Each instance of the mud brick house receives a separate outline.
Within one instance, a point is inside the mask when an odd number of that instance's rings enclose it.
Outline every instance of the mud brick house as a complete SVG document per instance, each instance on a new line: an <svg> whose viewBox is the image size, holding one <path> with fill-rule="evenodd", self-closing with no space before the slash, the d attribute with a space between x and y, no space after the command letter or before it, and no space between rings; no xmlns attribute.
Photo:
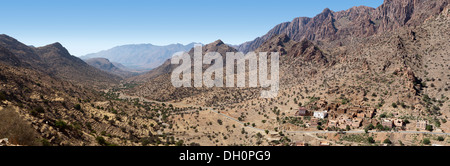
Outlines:
<svg viewBox="0 0 450 166"><path fill-rule="evenodd" d="M338 121L336 120L329 120L328 123L328 127L337 127L338 123Z"/></svg>
<svg viewBox="0 0 450 166"><path fill-rule="evenodd" d="M367 114L364 112L358 112L360 113L356 113L356 117L361 118L365 118Z"/></svg>
<svg viewBox="0 0 450 166"><path fill-rule="evenodd" d="M394 126L397 127L403 127L404 123L402 119L395 119L394 122Z"/></svg>
<svg viewBox="0 0 450 166"><path fill-rule="evenodd" d="M324 109L330 111L337 111L340 105L341 104L335 103L331 103L327 105Z"/></svg>
<svg viewBox="0 0 450 166"><path fill-rule="evenodd" d="M372 108L367 108L369 109L365 112L367 113L366 116L368 118L373 118L376 112L376 109Z"/></svg>
<svg viewBox="0 0 450 166"><path fill-rule="evenodd" d="M354 114L360 113L364 111L364 109L360 107L352 107L347 110L349 112L347 113Z"/></svg>
<svg viewBox="0 0 450 166"><path fill-rule="evenodd" d="M326 141L320 141L319 144L319 146L330 146L330 143Z"/></svg>
<svg viewBox="0 0 450 166"><path fill-rule="evenodd" d="M345 108L337 108L337 113L340 114L345 114L347 111L347 109Z"/></svg>
<svg viewBox="0 0 450 166"><path fill-rule="evenodd" d="M353 122L353 120L351 119L345 119L345 123L344 126L348 125L351 126Z"/></svg>
<svg viewBox="0 0 450 166"><path fill-rule="evenodd" d="M351 126L355 128L357 128L361 126L363 119L359 118L356 118L352 120L352 125Z"/></svg>
<svg viewBox="0 0 450 166"><path fill-rule="evenodd" d="M298 141L293 144L295 146L308 146L308 143L306 143L302 141Z"/></svg>
<svg viewBox="0 0 450 166"><path fill-rule="evenodd" d="M420 120L422 121L418 121L416 124L416 128L420 129L421 130L426 130L426 126L428 125L428 121L424 120Z"/></svg>
<svg viewBox="0 0 450 166"><path fill-rule="evenodd" d="M381 124L385 127L387 127L392 128L393 126L393 121L389 119L383 119Z"/></svg>
<svg viewBox="0 0 450 166"><path fill-rule="evenodd" d="M378 123L379 122L375 119L366 119L364 120L363 120L362 124L363 126L367 126L371 124L374 126L376 126Z"/></svg>
<svg viewBox="0 0 450 166"><path fill-rule="evenodd" d="M328 115L329 118L332 119L336 119L340 116L335 112L329 112Z"/></svg>
<svg viewBox="0 0 450 166"><path fill-rule="evenodd" d="M315 118L312 118L310 121L310 125L313 126L318 126L319 120Z"/></svg>
<svg viewBox="0 0 450 166"><path fill-rule="evenodd" d="M295 116L309 116L309 111L304 107L300 107L296 113L295 112Z"/></svg>

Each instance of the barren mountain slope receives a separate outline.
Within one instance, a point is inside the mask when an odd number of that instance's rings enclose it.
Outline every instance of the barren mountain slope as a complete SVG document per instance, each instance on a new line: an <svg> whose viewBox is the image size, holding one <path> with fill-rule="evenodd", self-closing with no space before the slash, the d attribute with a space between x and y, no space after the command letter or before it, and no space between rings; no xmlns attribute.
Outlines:
<svg viewBox="0 0 450 166"><path fill-rule="evenodd" d="M427 18L440 12L449 4L449 0L385 0L383 4L376 9L363 6L356 7L343 11L334 12L327 8L323 12L312 18L299 17L290 22L282 23L276 26L266 34L251 41L241 44L238 48L239 51L248 52L256 49L265 41L276 35L285 33L291 38L296 41L300 41L306 39L316 42L327 42L339 39L344 39L350 37L365 37L390 31L405 26L416 26L421 24Z"/></svg>
<svg viewBox="0 0 450 166"><path fill-rule="evenodd" d="M135 73L121 69L122 68L117 67L111 62L108 59L104 58L92 58L84 60L86 63L96 68L107 72L121 77L124 78L132 77L133 76L137 75L137 73Z"/></svg>

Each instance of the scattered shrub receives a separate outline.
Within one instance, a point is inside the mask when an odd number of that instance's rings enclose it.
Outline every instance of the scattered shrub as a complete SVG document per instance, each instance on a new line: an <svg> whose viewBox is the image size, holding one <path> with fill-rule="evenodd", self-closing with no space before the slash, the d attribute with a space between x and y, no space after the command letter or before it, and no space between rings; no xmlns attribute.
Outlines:
<svg viewBox="0 0 450 166"><path fill-rule="evenodd" d="M431 143L430 139L428 138L424 138L422 142L423 144L428 145Z"/></svg>
<svg viewBox="0 0 450 166"><path fill-rule="evenodd" d="M74 109L79 110L81 110L81 108L80 104L76 104L74 107Z"/></svg>
<svg viewBox="0 0 450 166"><path fill-rule="evenodd" d="M0 138L8 138L10 143L14 144L23 145L35 146L38 145L38 135L31 125L28 124L19 116L20 115L11 108L8 107L0 111Z"/></svg>

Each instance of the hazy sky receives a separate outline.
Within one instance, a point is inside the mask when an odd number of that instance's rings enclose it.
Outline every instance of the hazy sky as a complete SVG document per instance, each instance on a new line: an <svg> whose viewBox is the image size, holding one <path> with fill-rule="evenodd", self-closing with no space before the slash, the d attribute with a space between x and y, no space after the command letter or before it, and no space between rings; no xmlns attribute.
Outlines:
<svg viewBox="0 0 450 166"><path fill-rule="evenodd" d="M364 5L377 8L384 0L254 0L139 0L1 0L0 7L1 22L0 27L0 34L7 34L28 45L41 46L60 41L73 55L79 56L111 48L119 45L130 44L151 43L157 45L164 45L176 43L187 44L193 42L209 43L221 38L225 43L240 44L263 35L276 25L301 16L313 17L327 7L334 11L344 10L354 6Z"/></svg>

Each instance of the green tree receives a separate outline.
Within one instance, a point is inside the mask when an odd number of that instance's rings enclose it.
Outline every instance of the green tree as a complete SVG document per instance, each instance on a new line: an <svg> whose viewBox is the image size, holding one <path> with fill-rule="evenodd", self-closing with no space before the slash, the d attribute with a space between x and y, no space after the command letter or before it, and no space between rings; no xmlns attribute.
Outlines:
<svg viewBox="0 0 450 166"><path fill-rule="evenodd" d="M318 130L322 130L322 126L318 125L317 128Z"/></svg>
<svg viewBox="0 0 450 166"><path fill-rule="evenodd" d="M428 145L431 143L430 139L428 138L424 138L422 142L423 144Z"/></svg>
<svg viewBox="0 0 450 166"><path fill-rule="evenodd" d="M373 137L368 137L367 141L370 143L375 143L375 139L374 141Z"/></svg>
<svg viewBox="0 0 450 166"><path fill-rule="evenodd" d="M108 144L105 139L101 136L100 136L96 137L96 139L97 143L101 145L102 146L108 146Z"/></svg>
<svg viewBox="0 0 450 166"><path fill-rule="evenodd" d="M433 126L431 125L427 125L426 128L426 130L431 131L429 132L433 131Z"/></svg>
<svg viewBox="0 0 450 166"><path fill-rule="evenodd" d="M395 108L397 108L397 104L396 103L392 103L392 107Z"/></svg>
<svg viewBox="0 0 450 166"><path fill-rule="evenodd" d="M175 145L176 146L183 146L184 142L183 140L180 140L176 142Z"/></svg>
<svg viewBox="0 0 450 166"><path fill-rule="evenodd" d="M69 127L66 122L65 122L61 120L57 120L55 123L55 127L60 128L58 129L64 130L68 128L69 128Z"/></svg>
<svg viewBox="0 0 450 166"><path fill-rule="evenodd" d="M77 110L81 110L81 108L80 104L77 104L73 107Z"/></svg>

